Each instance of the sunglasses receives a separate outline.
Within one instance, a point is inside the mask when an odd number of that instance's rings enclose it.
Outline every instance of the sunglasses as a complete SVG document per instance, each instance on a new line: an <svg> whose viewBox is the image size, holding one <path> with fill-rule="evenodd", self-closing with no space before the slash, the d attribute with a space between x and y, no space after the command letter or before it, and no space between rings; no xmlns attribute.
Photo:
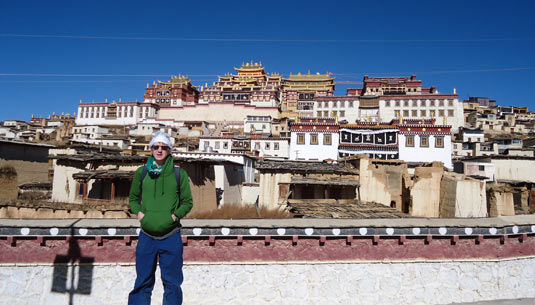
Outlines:
<svg viewBox="0 0 535 305"><path fill-rule="evenodd" d="M165 150L170 150L170 147L165 145L154 145L151 147L153 151L154 149L155 151L160 149Z"/></svg>

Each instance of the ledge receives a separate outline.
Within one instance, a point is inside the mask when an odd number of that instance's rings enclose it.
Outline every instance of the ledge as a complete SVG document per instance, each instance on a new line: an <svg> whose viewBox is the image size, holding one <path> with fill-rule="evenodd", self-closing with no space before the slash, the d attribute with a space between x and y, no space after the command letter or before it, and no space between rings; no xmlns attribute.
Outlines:
<svg viewBox="0 0 535 305"><path fill-rule="evenodd" d="M411 236L450 236L454 235L463 236L517 234L535 234L535 215L520 215L489 218L408 218L386 219L182 219L182 235L191 236L335 236L398 236L402 235ZM0 219L0 236L114 236L139 235L139 222L135 219Z"/></svg>
<svg viewBox="0 0 535 305"><path fill-rule="evenodd" d="M182 219L182 242L184 246L184 258L186 262L208 262L219 263L238 262L355 261L430 260L503 259L535 255L535 215L521 215L517 216L473 219L433 219L421 218L387 219L244 219L237 220L209 219ZM37 263L82 262L89 260L95 263L106 262L135 262L135 250L139 233L139 222L135 219L0 219L0 263Z"/></svg>

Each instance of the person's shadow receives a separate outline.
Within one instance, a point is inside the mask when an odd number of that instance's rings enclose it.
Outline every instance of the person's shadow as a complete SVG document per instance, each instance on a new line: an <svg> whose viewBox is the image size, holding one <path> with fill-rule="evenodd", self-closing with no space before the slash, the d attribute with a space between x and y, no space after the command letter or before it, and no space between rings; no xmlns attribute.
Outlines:
<svg viewBox="0 0 535 305"><path fill-rule="evenodd" d="M69 247L67 255L57 255L54 261L53 278L51 291L58 293L69 293L69 305L73 305L73 298L74 294L91 295L94 257L83 257L82 255L80 247L74 235L74 225L76 222L71 225L71 233L69 243Z"/></svg>

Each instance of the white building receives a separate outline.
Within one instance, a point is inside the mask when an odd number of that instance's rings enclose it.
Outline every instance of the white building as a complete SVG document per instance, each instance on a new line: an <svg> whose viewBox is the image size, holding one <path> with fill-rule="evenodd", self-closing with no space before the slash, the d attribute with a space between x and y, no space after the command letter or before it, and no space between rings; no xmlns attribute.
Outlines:
<svg viewBox="0 0 535 305"><path fill-rule="evenodd" d="M104 126L94 125L89 125L87 126L77 126L73 127L72 134L72 141L76 142L87 143L86 140L93 140L98 139L105 135L109 134L109 128Z"/></svg>
<svg viewBox="0 0 535 305"><path fill-rule="evenodd" d="M230 154L232 150L232 145L233 139L225 137L212 137L206 136L208 137L199 137L199 150L203 152L215 152L219 153Z"/></svg>
<svg viewBox="0 0 535 305"><path fill-rule="evenodd" d="M256 116L248 115L244 121L244 133L248 135L253 134L260 134L265 136L269 136L271 134L272 120L271 116Z"/></svg>
<svg viewBox="0 0 535 305"><path fill-rule="evenodd" d="M156 118L158 113L159 107L158 105L149 103L129 102L120 102L116 103L115 101L110 104L106 101L105 103L80 103L78 107L78 115L75 121L76 125L134 125L143 119L150 118Z"/></svg>
<svg viewBox="0 0 535 305"><path fill-rule="evenodd" d="M0 137L6 138L9 139L15 139L16 135L14 131L13 131L9 128L4 127L0 127Z"/></svg>
<svg viewBox="0 0 535 305"><path fill-rule="evenodd" d="M347 89L348 96L360 96L360 107L363 108L364 100L366 100L366 107L370 111L365 115L373 116L374 108L378 109L379 120L383 122L388 122L394 119L402 119L400 118L421 120L428 119L434 119L438 122L445 125L451 125L454 132L458 131L459 127L464 126L464 114L463 103L459 100L455 88L452 94L445 94L439 93L435 87L423 88L421 80L417 80L414 75L409 77L372 77L364 76L363 81L364 85L362 89ZM365 114L361 112L361 116Z"/></svg>
<svg viewBox="0 0 535 305"><path fill-rule="evenodd" d="M464 127L459 130L459 134L462 138L462 142L479 142L481 143L485 141L484 137L485 137L483 130L475 128L466 128Z"/></svg>
<svg viewBox="0 0 535 305"><path fill-rule="evenodd" d="M451 126L444 125L422 124L398 124L399 132L398 136L399 146L399 159L408 162L430 162L439 161L443 163L446 168L452 169L452 146L450 130Z"/></svg>
<svg viewBox="0 0 535 305"><path fill-rule="evenodd" d="M252 138L251 141L251 149L259 152L259 157L272 157L283 158L288 159L289 157L290 149L289 138Z"/></svg>
<svg viewBox="0 0 535 305"><path fill-rule="evenodd" d="M356 124L342 124L340 127L339 157L345 157L357 154L367 154L370 159L395 160L399 158L398 143L398 130L397 126L390 123L357 122Z"/></svg>
<svg viewBox="0 0 535 305"><path fill-rule="evenodd" d="M3 126L5 127L9 127L13 128L17 130L24 130L28 128L28 123L24 121L18 120L6 120L3 122Z"/></svg>
<svg viewBox="0 0 535 305"><path fill-rule="evenodd" d="M353 123L358 120L363 119L360 115L359 110L359 98L355 96L320 96L315 98L312 104L313 108L310 113L310 116L318 118L338 118L338 121L346 120L350 123ZM308 115L303 110L300 115Z"/></svg>
<svg viewBox="0 0 535 305"><path fill-rule="evenodd" d="M415 120L434 119L440 124L451 125L453 132L457 132L464 124L463 106L456 94L443 95L435 94L416 96L383 96L379 98L379 114L381 121L389 121L393 119L411 119Z"/></svg>
<svg viewBox="0 0 535 305"><path fill-rule="evenodd" d="M172 138L176 133L176 128L171 127L160 123L152 122L141 122L136 125L130 128L129 135L136 136L150 136L156 132L160 131L168 133Z"/></svg>
<svg viewBox="0 0 535 305"><path fill-rule="evenodd" d="M298 122L291 123L290 128L290 160L317 160L321 161L327 159L338 160L339 129L339 125L334 118L299 118Z"/></svg>

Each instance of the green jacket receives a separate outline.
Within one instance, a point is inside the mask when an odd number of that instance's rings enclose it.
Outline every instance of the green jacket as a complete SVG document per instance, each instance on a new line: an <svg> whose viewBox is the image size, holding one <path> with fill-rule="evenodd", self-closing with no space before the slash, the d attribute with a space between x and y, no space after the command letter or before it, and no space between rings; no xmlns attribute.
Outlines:
<svg viewBox="0 0 535 305"><path fill-rule="evenodd" d="M141 205L139 201L140 187L142 171L144 166L137 169L134 175L130 190L129 200L131 211L136 215L140 210L145 215L141 220L141 228L150 235L155 236L164 236L180 226L180 219L184 217L191 209L193 204L188 175L184 169L180 168L180 201L177 192L177 184L174 169L173 159L170 155L166 160L164 167L160 175L154 178L147 172L142 182L143 187ZM173 221L171 214L175 214L179 220Z"/></svg>

